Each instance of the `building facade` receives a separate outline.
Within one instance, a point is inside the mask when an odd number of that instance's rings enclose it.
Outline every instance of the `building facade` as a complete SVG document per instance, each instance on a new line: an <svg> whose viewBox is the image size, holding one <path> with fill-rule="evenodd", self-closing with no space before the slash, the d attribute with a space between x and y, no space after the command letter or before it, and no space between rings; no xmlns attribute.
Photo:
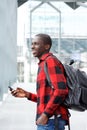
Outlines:
<svg viewBox="0 0 87 130"><path fill-rule="evenodd" d="M19 27L18 32L20 32L20 28L24 29L23 30L22 35L18 35L18 44L19 46L22 45L25 53L23 56L23 57L18 56L18 75L19 79L21 77L20 75L22 72L19 66L22 65L23 72L22 77L24 77L23 82L35 81L36 72L37 68L37 60L33 58L32 54L31 53L31 46L32 38L35 34L42 33L46 33L50 35L53 41L53 45L51 50L63 63L67 63L68 64L70 59L73 58L74 58L75 61L79 61L79 67L84 68L84 66L87 66L87 60L86 62L87 54L86 50L87 48L87 31L85 28L86 23L87 21L86 17L87 9L83 7L80 7L75 10L74 10L68 6L63 2L55 2L45 3L29 1L23 5L21 9L18 10L19 13L19 22L21 18L23 19L22 25L23 26ZM19 63L21 59L22 59L21 63ZM21 11L22 13L22 18L21 15ZM18 25L20 26L20 22Z"/></svg>

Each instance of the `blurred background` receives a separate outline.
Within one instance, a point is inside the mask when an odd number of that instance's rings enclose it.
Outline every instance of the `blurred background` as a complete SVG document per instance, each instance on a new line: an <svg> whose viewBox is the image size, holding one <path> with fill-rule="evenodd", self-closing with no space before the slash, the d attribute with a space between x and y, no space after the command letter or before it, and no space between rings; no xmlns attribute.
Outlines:
<svg viewBox="0 0 87 130"><path fill-rule="evenodd" d="M15 88L18 86L22 87L27 90L35 92L35 84L37 72L37 67L38 60L32 56L31 48L31 44L33 36L39 33L45 33L50 35L53 43L51 51L55 55L60 59L63 64L69 64L70 60L74 60L75 62L73 66L82 70L87 73L87 31L86 27L87 19L87 0L31 0L3 0L3 2L0 2L0 108L1 112L0 117L0 130L6 130L6 128L13 130L35 130L36 126L35 125L35 112L36 104L29 102L24 99L16 99L9 94L8 86L12 86ZM80 130L87 130L86 120L87 112L81 113L70 110L72 114L71 119L71 125L72 129L71 130L75 129Z"/></svg>

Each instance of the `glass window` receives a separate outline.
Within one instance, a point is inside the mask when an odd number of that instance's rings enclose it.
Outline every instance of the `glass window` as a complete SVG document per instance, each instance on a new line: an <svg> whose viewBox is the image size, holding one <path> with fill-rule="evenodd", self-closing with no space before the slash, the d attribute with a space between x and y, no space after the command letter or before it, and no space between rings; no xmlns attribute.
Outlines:
<svg viewBox="0 0 87 130"><path fill-rule="evenodd" d="M24 82L24 63L22 62L18 62L17 67L17 71L18 75L17 73L18 81L20 82Z"/></svg>
<svg viewBox="0 0 87 130"><path fill-rule="evenodd" d="M17 46L17 55L18 57L23 56L23 46Z"/></svg>

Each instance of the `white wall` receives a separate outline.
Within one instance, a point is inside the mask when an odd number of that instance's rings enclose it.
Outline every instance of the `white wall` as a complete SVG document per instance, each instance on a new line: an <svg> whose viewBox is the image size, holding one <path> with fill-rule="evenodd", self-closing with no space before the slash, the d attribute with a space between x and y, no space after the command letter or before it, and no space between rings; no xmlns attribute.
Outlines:
<svg viewBox="0 0 87 130"><path fill-rule="evenodd" d="M11 85L16 79L17 70L16 63L17 65L16 58L16 50L17 46L16 48L17 40L16 42L17 38L17 1L15 0L4 0L0 2L0 100L4 99L3 98L3 94L6 93L7 93L9 82L11 82Z"/></svg>

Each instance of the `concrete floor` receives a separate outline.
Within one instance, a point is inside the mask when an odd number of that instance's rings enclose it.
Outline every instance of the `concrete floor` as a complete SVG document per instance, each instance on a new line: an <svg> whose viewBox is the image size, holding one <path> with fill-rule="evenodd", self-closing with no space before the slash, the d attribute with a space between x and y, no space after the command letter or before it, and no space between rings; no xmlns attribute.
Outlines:
<svg viewBox="0 0 87 130"><path fill-rule="evenodd" d="M36 130L35 120L36 108L36 103L29 101L25 98L16 98L12 96L11 95L9 91L8 94L4 101L3 102L0 106L0 130ZM71 130L87 130L87 112L82 112L70 111L71 113L70 124L71 122ZM16 88L15 87L19 86L25 89L34 93L35 91L35 84L16 84L12 87ZM67 126L66 129L67 130Z"/></svg>

